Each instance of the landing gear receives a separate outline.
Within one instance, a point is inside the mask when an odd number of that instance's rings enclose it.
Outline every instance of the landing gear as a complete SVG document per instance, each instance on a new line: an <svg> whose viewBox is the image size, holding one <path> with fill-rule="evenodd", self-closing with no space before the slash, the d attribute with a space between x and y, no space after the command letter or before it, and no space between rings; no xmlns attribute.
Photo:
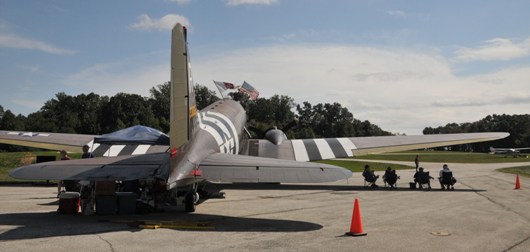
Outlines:
<svg viewBox="0 0 530 252"><path fill-rule="evenodd" d="M185 207L185 211L188 212L195 212L195 206L194 193L190 192L186 194L184 201Z"/></svg>
<svg viewBox="0 0 530 252"><path fill-rule="evenodd" d="M193 184L192 188L189 191L185 196L184 200L185 210L187 212L194 212L196 208L195 207L199 200L199 195L197 192L197 190L198 184Z"/></svg>

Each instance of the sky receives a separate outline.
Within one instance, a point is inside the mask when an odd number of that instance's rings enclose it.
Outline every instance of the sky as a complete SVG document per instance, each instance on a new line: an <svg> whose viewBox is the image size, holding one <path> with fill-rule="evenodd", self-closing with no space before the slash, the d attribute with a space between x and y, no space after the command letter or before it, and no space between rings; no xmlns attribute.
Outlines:
<svg viewBox="0 0 530 252"><path fill-rule="evenodd" d="M177 21L188 27L188 39L194 82L215 90L212 80L225 81L240 84L247 80L266 98L276 94L291 96L298 105L308 100L311 104L337 102L354 114L355 118L369 121L387 131L410 135L421 134L424 127L437 127L452 123L474 122L492 114L529 114L530 103L530 1L522 0L499 1L479 0L458 1L398 0L117 0L110 1L53 0L0 0L0 105L16 114L27 115L38 110L59 92L74 96L85 92L111 96L119 92L139 94L148 97L150 89L169 80L170 46L170 30Z"/></svg>

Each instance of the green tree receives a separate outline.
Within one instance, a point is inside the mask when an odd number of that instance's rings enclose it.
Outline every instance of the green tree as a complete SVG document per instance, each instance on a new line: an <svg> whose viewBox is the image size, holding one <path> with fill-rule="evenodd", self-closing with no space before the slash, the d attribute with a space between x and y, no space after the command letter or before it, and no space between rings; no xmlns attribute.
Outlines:
<svg viewBox="0 0 530 252"><path fill-rule="evenodd" d="M463 146L458 146L452 149L461 150L471 148L477 151L487 152L490 146L503 147L526 147L530 146L530 115L526 114L522 115L501 115L491 114L478 121L470 123L449 123L444 126L440 126L435 128L430 127L426 127L423 131L424 134L457 133L482 132L507 132L511 134L508 137L490 142L476 143Z"/></svg>
<svg viewBox="0 0 530 252"><path fill-rule="evenodd" d="M352 113L347 108L343 108L339 103L328 104L330 103L313 105L305 101L302 106L298 105L297 107L297 111L299 119L299 131L296 135L297 137L304 138L313 137L309 135L304 135L307 133L313 133L315 137L323 138L338 137L367 136L376 136L391 135L391 133L383 130L376 125L371 124L369 121L362 121L355 119ZM307 130L308 127L311 131Z"/></svg>
<svg viewBox="0 0 530 252"><path fill-rule="evenodd" d="M151 109L155 117L158 121L160 129L164 132L169 132L170 124L169 116L170 114L170 91L171 87L169 82L165 82L167 83L157 85L157 86L150 89L150 96L149 101L151 105Z"/></svg>
<svg viewBox="0 0 530 252"><path fill-rule="evenodd" d="M239 94L238 98L242 98L246 107L247 117L249 128L255 133L255 137L261 137L266 130L275 127L285 130L287 135L291 134L292 130L284 128L291 124L295 121L295 115L292 109L294 105L293 99L287 96L283 96L275 95L269 98L259 98L255 100L248 100L248 96L245 94Z"/></svg>
<svg viewBox="0 0 530 252"><path fill-rule="evenodd" d="M46 117L43 111L38 111L28 115L26 122L26 125L25 130L30 131L51 132L60 132L54 120L50 120L50 119Z"/></svg>
<svg viewBox="0 0 530 252"><path fill-rule="evenodd" d="M1 121L4 113L4 109L0 104L0 119Z"/></svg>
<svg viewBox="0 0 530 252"><path fill-rule="evenodd" d="M216 96L215 91L213 91L209 89L205 86L198 84L197 84L193 86L193 87L195 95L195 98L197 109L200 110L213 103L219 100L220 100L220 98Z"/></svg>
<svg viewBox="0 0 530 252"><path fill-rule="evenodd" d="M111 132L136 125L143 125L159 129L158 121L155 117L151 109L149 100L139 95L133 94L119 93L110 98L109 102L102 107L102 128L105 133Z"/></svg>
<svg viewBox="0 0 530 252"><path fill-rule="evenodd" d="M102 134L102 130L100 122L102 119L102 109L109 99L107 96L102 96L92 93L87 94L89 95L81 94L75 97L74 96L73 112L77 117L77 124L75 128L75 132L82 134Z"/></svg>
<svg viewBox="0 0 530 252"><path fill-rule="evenodd" d="M6 110L3 114L1 119L0 122L0 129L5 130L12 130L19 131L24 130L24 122L25 118L21 115L20 114L17 116L10 111L11 110Z"/></svg>
<svg viewBox="0 0 530 252"><path fill-rule="evenodd" d="M74 100L72 96L68 95L62 92L56 94L56 98L47 101L41 109L42 116L51 122L55 125L56 131L66 133L76 133L75 130L77 128L78 124L77 112L74 111Z"/></svg>

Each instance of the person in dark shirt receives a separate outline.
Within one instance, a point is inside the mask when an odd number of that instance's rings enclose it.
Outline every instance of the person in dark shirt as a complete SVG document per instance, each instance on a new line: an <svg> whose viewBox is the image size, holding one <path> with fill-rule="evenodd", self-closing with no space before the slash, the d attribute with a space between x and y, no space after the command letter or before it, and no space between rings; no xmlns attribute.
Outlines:
<svg viewBox="0 0 530 252"><path fill-rule="evenodd" d="M385 181L390 187L391 188L395 188L397 180L398 178L399 180L399 176L397 176L396 171L391 169L390 165L385 172L385 173L383 176L383 181Z"/></svg>
<svg viewBox="0 0 530 252"><path fill-rule="evenodd" d="M445 189L450 190L454 190L454 185L457 181L456 180L453 176L452 172L449 168L447 164L444 164L442 170L440 170L439 175L439 179L442 191L443 190ZM446 188L443 187L446 186Z"/></svg>
<svg viewBox="0 0 530 252"><path fill-rule="evenodd" d="M88 149L90 149L88 145L85 145L82 147L83 153L81 157L83 159L88 158L92 158L94 157L92 153L88 151L90 150Z"/></svg>
<svg viewBox="0 0 530 252"><path fill-rule="evenodd" d="M365 181L372 183L370 186L374 188L379 186L376 185L376 182L379 177L379 175L376 176L373 171L369 169L370 167L369 165L365 165L364 170L362 174L363 178L364 176Z"/></svg>
<svg viewBox="0 0 530 252"><path fill-rule="evenodd" d="M423 167L419 167L419 171L414 174L414 181L419 184L419 189L423 188L422 184L427 184L429 190L430 188L431 190L430 180L435 178L431 177L433 176L430 176L429 172L424 172L424 168Z"/></svg>

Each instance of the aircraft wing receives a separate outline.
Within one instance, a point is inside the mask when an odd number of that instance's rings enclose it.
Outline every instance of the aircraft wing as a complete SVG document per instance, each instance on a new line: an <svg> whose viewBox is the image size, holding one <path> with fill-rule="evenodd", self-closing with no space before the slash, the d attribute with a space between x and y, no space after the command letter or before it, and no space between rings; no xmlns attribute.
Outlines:
<svg viewBox="0 0 530 252"><path fill-rule="evenodd" d="M167 150L169 143L169 137L161 132L145 126L137 125L101 136L93 135L57 133L33 132L5 131L0 131L0 144L7 144L39 148L53 150L65 150L69 152L80 153L83 145L88 145L93 155L97 157L102 156L110 157L119 156L141 155L142 154L163 152Z"/></svg>
<svg viewBox="0 0 530 252"><path fill-rule="evenodd" d="M209 156L201 162L199 167L202 171L202 177L208 181L217 182L253 182L276 183L307 183L328 182L351 178L352 172L346 169L340 167L324 164L303 162L246 156L217 153Z"/></svg>
<svg viewBox="0 0 530 252"><path fill-rule="evenodd" d="M38 148L54 150L65 150L71 152L80 152L83 145L87 144L93 140L95 136L93 135L76 134L54 133L32 132L8 131L0 131L0 144L7 144Z"/></svg>
<svg viewBox="0 0 530 252"><path fill-rule="evenodd" d="M119 180L130 180L151 178L155 176L161 176L168 173L169 153L154 153L136 156L124 156L69 160L57 161L40 163L19 167L11 171L9 175L14 178L18 179L41 180L93 180L97 181L108 180L112 181Z"/></svg>
<svg viewBox="0 0 530 252"><path fill-rule="evenodd" d="M308 161L348 157L370 154L429 148L495 140L507 137L510 133L498 132L491 132L487 133L471 133L449 134L418 135L406 136L388 136L366 137L340 138L307 139L299 140L287 140L279 145L273 144L267 140L257 140L253 139L249 140L248 155L254 156L301 161Z"/></svg>

